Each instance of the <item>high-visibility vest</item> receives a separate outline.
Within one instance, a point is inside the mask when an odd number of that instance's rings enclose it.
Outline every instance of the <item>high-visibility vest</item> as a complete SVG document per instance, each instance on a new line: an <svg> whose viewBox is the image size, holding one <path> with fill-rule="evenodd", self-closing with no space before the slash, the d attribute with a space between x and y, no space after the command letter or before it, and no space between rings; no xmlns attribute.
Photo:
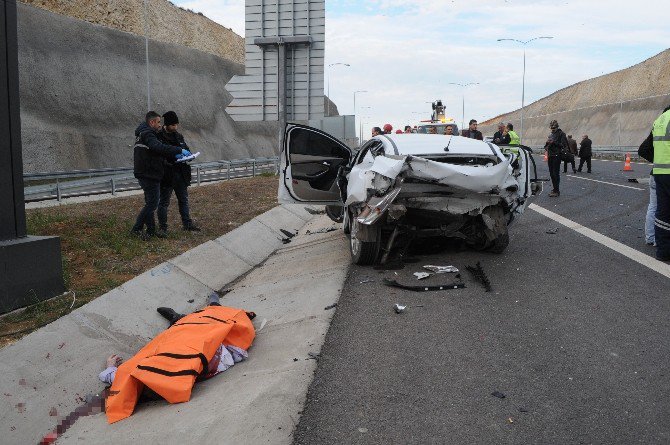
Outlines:
<svg viewBox="0 0 670 445"><path fill-rule="evenodd" d="M670 109L657 118L654 123L652 131L654 152L654 156L653 175L659 175L670 174Z"/></svg>
<svg viewBox="0 0 670 445"><path fill-rule="evenodd" d="M519 145L520 143L520 138L516 132L510 129L508 133L510 137L510 145Z"/></svg>
<svg viewBox="0 0 670 445"><path fill-rule="evenodd" d="M203 310L187 315L151 341L129 360L123 363L117 370L106 403L106 413L108 422L113 423L126 418L132 414L145 385L170 403L186 402L190 399L191 391L196 379L207 374L209 363L222 343L246 350L250 347L255 335L254 327L244 310L220 306L207 306Z"/></svg>

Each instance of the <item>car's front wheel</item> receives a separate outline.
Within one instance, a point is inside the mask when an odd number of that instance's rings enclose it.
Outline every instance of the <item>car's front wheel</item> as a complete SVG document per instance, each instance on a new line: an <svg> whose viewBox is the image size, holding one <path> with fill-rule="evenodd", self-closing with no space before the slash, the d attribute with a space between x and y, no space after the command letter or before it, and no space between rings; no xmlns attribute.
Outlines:
<svg viewBox="0 0 670 445"><path fill-rule="evenodd" d="M362 265L370 265L375 263L379 254L381 246L381 227L377 225L366 227L366 230L372 231L372 241L362 241L358 239L357 234L360 229L361 224L353 218L350 223L351 228L350 245L351 256L353 264Z"/></svg>

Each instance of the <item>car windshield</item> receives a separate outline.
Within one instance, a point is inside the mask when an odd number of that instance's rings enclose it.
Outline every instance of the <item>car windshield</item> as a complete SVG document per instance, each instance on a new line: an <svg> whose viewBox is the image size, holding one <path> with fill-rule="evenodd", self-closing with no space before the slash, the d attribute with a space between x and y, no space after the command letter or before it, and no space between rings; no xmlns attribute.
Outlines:
<svg viewBox="0 0 670 445"><path fill-rule="evenodd" d="M417 133L426 134L436 134L445 135L447 127L452 127L453 132L451 133L454 135L458 135L459 133L457 125L453 123L436 123L432 124L422 124L417 127Z"/></svg>

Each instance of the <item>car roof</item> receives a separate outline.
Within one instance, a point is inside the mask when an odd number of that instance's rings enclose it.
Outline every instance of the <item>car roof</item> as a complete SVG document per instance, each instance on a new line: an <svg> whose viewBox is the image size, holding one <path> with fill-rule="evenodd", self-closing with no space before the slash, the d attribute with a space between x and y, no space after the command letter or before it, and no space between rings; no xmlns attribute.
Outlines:
<svg viewBox="0 0 670 445"><path fill-rule="evenodd" d="M387 154L413 155L440 154L456 154L479 155L489 156L494 155L500 159L499 150L495 145L482 141L458 136L454 136L411 133L413 134L392 134L376 136L372 139L379 139L384 143ZM444 150L446 146L449 148L448 152Z"/></svg>

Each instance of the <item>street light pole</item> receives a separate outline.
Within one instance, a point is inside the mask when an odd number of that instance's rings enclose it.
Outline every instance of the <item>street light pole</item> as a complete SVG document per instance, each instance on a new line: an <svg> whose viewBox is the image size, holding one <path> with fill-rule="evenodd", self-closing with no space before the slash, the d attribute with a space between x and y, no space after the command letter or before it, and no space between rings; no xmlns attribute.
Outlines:
<svg viewBox="0 0 670 445"><path fill-rule="evenodd" d="M151 87L149 65L149 33L148 0L144 0L144 17L145 39L145 49L146 69L147 91L147 111L151 111Z"/></svg>
<svg viewBox="0 0 670 445"><path fill-rule="evenodd" d="M498 42L503 41L512 41L523 44L523 64L522 87L522 96L521 119L521 132L519 136L520 144L523 139L524 135L524 118L525 96L525 83L526 61L526 45L531 42L536 40L543 39L553 39L553 36L540 36L524 41L513 39L505 38L507 39L497 39Z"/></svg>
<svg viewBox="0 0 670 445"><path fill-rule="evenodd" d="M456 85L462 87L462 121L461 130L465 129L464 128L464 118L465 102L464 100L465 88L472 85L478 85L480 84L476 82L464 84L451 82L447 84L450 85Z"/></svg>
<svg viewBox="0 0 670 445"><path fill-rule="evenodd" d="M330 116L330 104L331 100L330 95L330 69L332 66L336 66L340 65L348 67L350 67L350 64L345 63L341 63L337 62L339 63L333 63L328 65L328 72L327 91L327 95L328 99L327 110L326 116Z"/></svg>
<svg viewBox="0 0 670 445"><path fill-rule="evenodd" d="M356 105L356 94L359 93L366 93L369 91L365 90L356 90L358 91L354 91L353 95L354 99L354 115L356 118L356 110L357 112ZM359 141L360 143L360 140Z"/></svg>

